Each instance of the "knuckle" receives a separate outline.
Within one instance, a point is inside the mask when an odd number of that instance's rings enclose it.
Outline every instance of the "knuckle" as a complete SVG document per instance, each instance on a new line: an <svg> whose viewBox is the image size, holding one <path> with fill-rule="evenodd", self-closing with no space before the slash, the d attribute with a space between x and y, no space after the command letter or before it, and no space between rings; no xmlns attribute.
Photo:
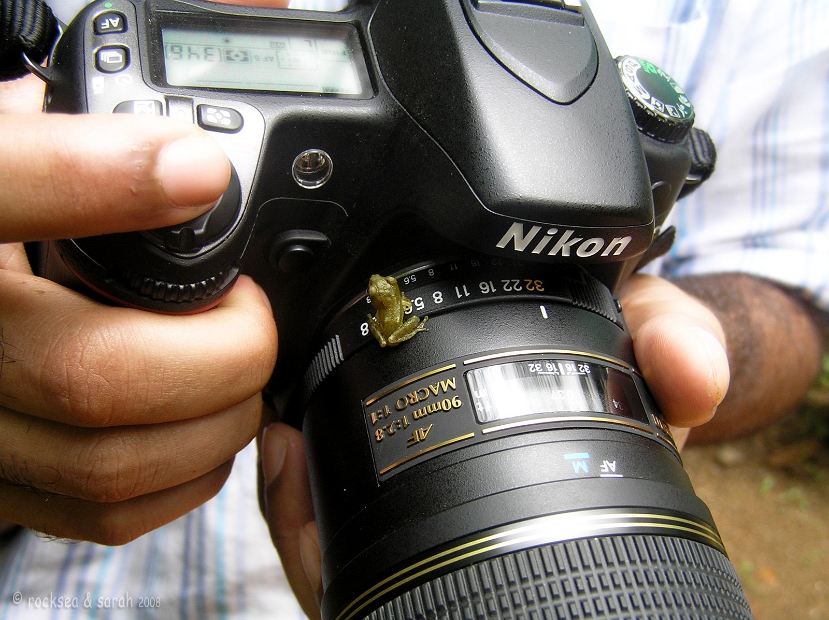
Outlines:
<svg viewBox="0 0 829 620"><path fill-rule="evenodd" d="M275 361L278 341L276 325L272 313L263 306L246 306L242 308L235 308L222 318L228 324L228 333L235 333L241 336L238 343L240 348L250 349L256 353L256 360L262 367L268 367Z"/></svg>
<svg viewBox="0 0 829 620"><path fill-rule="evenodd" d="M148 370L137 352L134 339L129 332L100 325L85 323L61 333L47 353L38 378L38 387L52 406L69 418L74 425L100 427L118 424L124 416L146 392Z"/></svg>
<svg viewBox="0 0 829 620"><path fill-rule="evenodd" d="M146 491L148 481L153 478L154 467L150 464L142 462L141 451L134 442L128 440L118 432L109 432L90 441L79 451L73 470L79 495L84 499L101 503L115 503L141 495Z"/></svg>
<svg viewBox="0 0 829 620"><path fill-rule="evenodd" d="M63 476L60 470L54 466L42 463L30 463L28 459L20 457L19 455L8 454L0 457L0 479L21 487L50 491L60 484Z"/></svg>
<svg viewBox="0 0 829 620"><path fill-rule="evenodd" d="M276 328L272 316L268 316L259 321L254 332L260 335L254 341L255 353L253 356L248 355L248 359L253 362L254 375L260 379L261 384L260 389L267 382L271 375L276 361L277 351L277 337Z"/></svg>

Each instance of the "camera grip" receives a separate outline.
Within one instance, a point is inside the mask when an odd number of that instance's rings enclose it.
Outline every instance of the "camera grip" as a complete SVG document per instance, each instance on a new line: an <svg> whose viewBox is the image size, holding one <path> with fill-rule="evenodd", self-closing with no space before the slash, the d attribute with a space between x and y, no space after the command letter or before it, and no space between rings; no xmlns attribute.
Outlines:
<svg viewBox="0 0 829 620"><path fill-rule="evenodd" d="M218 304L230 290L240 273L240 260L249 236L249 225L245 225L242 215L240 181L235 169L231 165L231 178L227 189L214 207L200 216L182 224L146 231L56 241L55 247L72 273L86 286L114 303L170 314L187 314L206 310Z"/></svg>

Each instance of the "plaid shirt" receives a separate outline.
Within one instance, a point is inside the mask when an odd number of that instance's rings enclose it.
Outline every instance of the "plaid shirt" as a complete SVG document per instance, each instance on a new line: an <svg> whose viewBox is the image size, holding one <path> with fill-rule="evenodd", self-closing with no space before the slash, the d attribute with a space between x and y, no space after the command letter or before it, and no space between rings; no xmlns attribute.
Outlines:
<svg viewBox="0 0 829 620"><path fill-rule="evenodd" d="M613 54L635 54L654 62L684 86L696 108L696 125L710 133L718 147L717 171L704 185L674 208L672 219L678 230L677 242L661 267L662 275L672 276L735 271L757 275L799 289L822 309L829 309L829 74L829 3L813 0L784 0L774 5L752 0L680 0L629 3L616 0L594 0L590 2Z"/></svg>

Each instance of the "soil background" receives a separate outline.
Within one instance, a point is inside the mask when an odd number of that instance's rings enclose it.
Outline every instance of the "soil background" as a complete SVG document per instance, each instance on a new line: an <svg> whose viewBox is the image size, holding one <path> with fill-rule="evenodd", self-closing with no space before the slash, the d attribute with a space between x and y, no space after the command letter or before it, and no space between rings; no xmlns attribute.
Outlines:
<svg viewBox="0 0 829 620"><path fill-rule="evenodd" d="M789 415L773 426L751 437L717 445L690 446L683 451L683 460L697 493L710 508L731 560L736 568L756 620L794 620L829 619L829 413L826 407L807 407Z"/></svg>

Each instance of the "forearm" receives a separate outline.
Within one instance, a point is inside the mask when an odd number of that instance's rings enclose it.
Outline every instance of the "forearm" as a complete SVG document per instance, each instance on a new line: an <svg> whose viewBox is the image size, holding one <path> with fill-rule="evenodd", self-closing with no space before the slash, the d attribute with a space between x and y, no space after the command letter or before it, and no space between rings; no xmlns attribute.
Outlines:
<svg viewBox="0 0 829 620"><path fill-rule="evenodd" d="M720 440L746 434L758 430L790 410L800 402L818 374L821 362L825 316L795 294L760 278L739 274L718 274L677 279L675 284L707 305L721 322L725 332L731 377L728 391L713 420L691 431L690 442L702 442Z"/></svg>

